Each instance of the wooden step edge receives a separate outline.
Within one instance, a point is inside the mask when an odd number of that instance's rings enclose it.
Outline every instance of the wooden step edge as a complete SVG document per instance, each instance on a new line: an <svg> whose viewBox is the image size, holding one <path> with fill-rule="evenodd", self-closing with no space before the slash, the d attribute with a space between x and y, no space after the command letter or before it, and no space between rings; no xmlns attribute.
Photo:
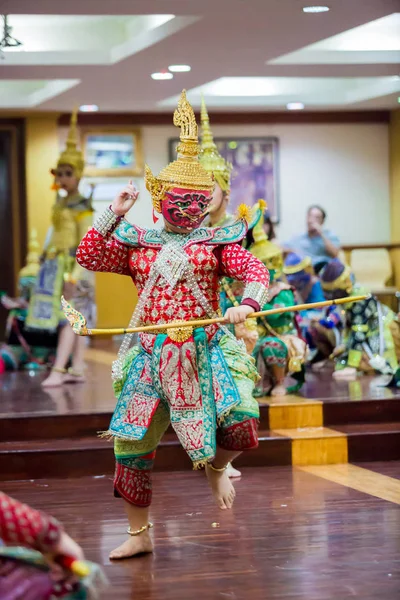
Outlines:
<svg viewBox="0 0 400 600"><path fill-rule="evenodd" d="M354 424L327 427L306 427L295 430L290 429L270 430L259 430L259 443L267 443L273 441L278 442L282 440L293 439L293 432L296 431L296 439L321 439L327 437L326 432L334 432L337 436L344 435L348 436L367 435L400 434L400 423ZM67 438L21 441L5 441L0 443L0 454L42 452L55 452L94 451L100 449L113 448L112 440L106 440L94 435L77 438ZM174 432L165 435L160 443L160 447L180 446L180 443ZM310 438L310 431L314 434Z"/></svg>
<svg viewBox="0 0 400 600"><path fill-rule="evenodd" d="M330 429L346 434L348 437L360 435L370 435L393 434L400 434L400 422L383 422L381 423L352 423L341 425L332 425Z"/></svg>
<svg viewBox="0 0 400 600"><path fill-rule="evenodd" d="M79 438L61 438L40 440L18 441L5 441L0 443L0 454L40 452L68 452L85 450L92 451L109 447L112 451L113 445L112 440L105 439L95 436L87 436ZM167 433L161 441L159 445L165 447L174 446L180 446L180 443L175 433ZM259 432L259 440L264 441L285 439L280 436L271 434L271 432L265 430Z"/></svg>

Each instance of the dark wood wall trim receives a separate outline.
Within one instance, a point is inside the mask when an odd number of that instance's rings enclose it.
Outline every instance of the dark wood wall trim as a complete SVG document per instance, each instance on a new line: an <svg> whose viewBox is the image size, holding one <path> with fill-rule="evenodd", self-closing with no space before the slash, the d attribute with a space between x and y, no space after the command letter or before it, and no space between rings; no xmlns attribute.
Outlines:
<svg viewBox="0 0 400 600"><path fill-rule="evenodd" d="M353 111L331 112L217 112L211 112L213 125L230 125L291 124L295 125L310 124L358 124L373 123L384 124L390 122L390 111ZM172 125L172 110L167 113L79 113L79 125L84 126L143 126ZM62 114L59 118L59 125L64 126L69 124L70 114Z"/></svg>
<svg viewBox="0 0 400 600"><path fill-rule="evenodd" d="M8 241L6 245L11 256L10 259L13 265L14 279L14 284L13 289L8 289L8 293L15 293L17 284L19 270L24 265L27 251L27 214L25 149L26 145L25 136L25 118L0 118L0 130L4 132L9 132L11 136L10 157L9 165L8 169L10 178L12 203L11 209L9 214L12 219L12 223L3 223L1 228L2 234L6 236Z"/></svg>

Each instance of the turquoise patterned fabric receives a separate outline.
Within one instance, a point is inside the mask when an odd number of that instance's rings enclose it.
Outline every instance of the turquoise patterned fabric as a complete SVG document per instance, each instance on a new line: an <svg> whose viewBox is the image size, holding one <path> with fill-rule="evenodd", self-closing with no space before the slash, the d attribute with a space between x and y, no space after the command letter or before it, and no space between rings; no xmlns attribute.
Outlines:
<svg viewBox="0 0 400 600"><path fill-rule="evenodd" d="M120 391L116 408L110 425L109 434L122 440L139 442L137 450L142 454L154 450L159 439L158 430L163 433L170 421L187 453L195 464L205 462L215 456L216 446L216 432L218 426L229 426L253 418L259 418L259 407L252 395L254 384L258 377L254 360L243 351L235 340L218 329L210 343L204 328L196 328L193 333L196 367L201 396L201 409L182 406L174 407L167 400L160 376L160 365L163 350L171 343L165 334L157 335L151 356L139 347L126 358L131 362L129 368L124 368L124 380L119 386ZM203 442L198 446L188 443L190 436L186 430L192 423L201 423L202 438ZM141 410L148 420L140 426L131 422L128 416L138 410L138 403L146 407ZM143 374L146 370L151 373L151 383L143 383ZM218 382L218 396L216 399L214 384ZM140 442L146 437L147 443L145 449ZM150 440L146 433L154 432ZM133 448L131 454L135 454Z"/></svg>
<svg viewBox="0 0 400 600"><path fill-rule="evenodd" d="M247 232L247 222L244 220L239 220L234 223L225 227L210 228L202 227L194 230L186 236L187 240L186 245L201 243L212 245L227 244L239 242L243 239ZM126 245L136 247L145 247L160 248L164 243L161 237L161 231L153 229L145 230L132 225L125 220L122 220L113 233L113 237L120 242Z"/></svg>

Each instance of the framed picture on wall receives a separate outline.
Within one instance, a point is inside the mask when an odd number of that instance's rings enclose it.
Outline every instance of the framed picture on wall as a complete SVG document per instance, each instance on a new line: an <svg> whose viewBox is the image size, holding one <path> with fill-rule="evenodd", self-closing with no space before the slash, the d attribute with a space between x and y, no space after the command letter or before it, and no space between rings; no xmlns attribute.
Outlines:
<svg viewBox="0 0 400 600"><path fill-rule="evenodd" d="M88 129L82 128L82 146L85 162L85 176L90 177L111 177L142 176L144 171L144 163L142 145L141 133L139 129L128 128L124 129L120 128Z"/></svg>
<svg viewBox="0 0 400 600"><path fill-rule="evenodd" d="M273 223L279 223L280 214L279 207L279 140L275 137L262 137L232 138L218 137L214 140L221 155L233 165L231 184L230 207L230 212L234 212L241 203L245 203L251 206L260 199L265 199ZM169 151L170 161L176 160L176 149L180 141L174 138L169 140Z"/></svg>

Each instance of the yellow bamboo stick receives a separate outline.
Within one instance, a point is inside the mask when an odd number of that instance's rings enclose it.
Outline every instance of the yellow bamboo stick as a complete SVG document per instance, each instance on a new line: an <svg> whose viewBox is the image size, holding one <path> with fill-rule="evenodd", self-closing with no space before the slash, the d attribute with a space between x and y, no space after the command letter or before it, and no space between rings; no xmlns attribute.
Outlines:
<svg viewBox="0 0 400 600"><path fill-rule="evenodd" d="M131 328L97 329L88 329L83 315L77 311L62 297L62 304L63 310L75 333L84 336L113 335L120 335L129 333L152 332L177 328L190 328L202 327L213 324L224 323L228 323L224 317L186 321L154 324L150 325L142 325L137 327ZM264 311L250 313L247 318L265 317L271 315L289 312L297 312L302 310L306 310L357 302L367 299L370 295L362 295L358 296L352 296L339 299L277 308Z"/></svg>

